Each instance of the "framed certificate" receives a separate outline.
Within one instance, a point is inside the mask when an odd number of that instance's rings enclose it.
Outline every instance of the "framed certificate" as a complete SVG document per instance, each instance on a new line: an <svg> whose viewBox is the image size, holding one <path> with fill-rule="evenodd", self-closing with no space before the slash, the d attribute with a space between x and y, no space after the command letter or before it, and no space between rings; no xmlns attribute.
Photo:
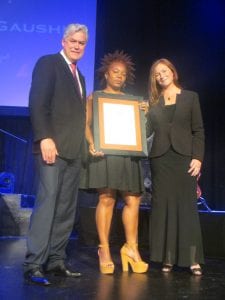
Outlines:
<svg viewBox="0 0 225 300"><path fill-rule="evenodd" d="M145 119L144 112L140 108L140 102L143 98L129 95L117 95L100 92L95 92L93 96L93 118L94 140L95 146L97 150L100 150L106 154L147 157L147 149L145 125Z"/></svg>

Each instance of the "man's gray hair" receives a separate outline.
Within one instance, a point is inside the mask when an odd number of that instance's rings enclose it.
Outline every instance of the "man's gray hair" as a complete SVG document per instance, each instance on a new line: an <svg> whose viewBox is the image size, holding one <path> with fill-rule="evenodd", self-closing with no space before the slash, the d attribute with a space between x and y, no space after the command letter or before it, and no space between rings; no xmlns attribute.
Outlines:
<svg viewBox="0 0 225 300"><path fill-rule="evenodd" d="M77 32L82 31L86 36L86 40L88 40L88 29L86 25L80 24L70 24L65 28L63 37L64 39L73 34Z"/></svg>

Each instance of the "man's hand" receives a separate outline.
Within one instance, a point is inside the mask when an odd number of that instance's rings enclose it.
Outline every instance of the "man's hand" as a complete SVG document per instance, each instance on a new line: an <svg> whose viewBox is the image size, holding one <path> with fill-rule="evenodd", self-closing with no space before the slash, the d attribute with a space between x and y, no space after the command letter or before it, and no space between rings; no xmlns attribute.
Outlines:
<svg viewBox="0 0 225 300"><path fill-rule="evenodd" d="M56 157L58 154L58 150L57 152L56 146L54 142L51 138L47 138L42 140L41 139L40 146L43 160L48 164L52 164L55 163Z"/></svg>

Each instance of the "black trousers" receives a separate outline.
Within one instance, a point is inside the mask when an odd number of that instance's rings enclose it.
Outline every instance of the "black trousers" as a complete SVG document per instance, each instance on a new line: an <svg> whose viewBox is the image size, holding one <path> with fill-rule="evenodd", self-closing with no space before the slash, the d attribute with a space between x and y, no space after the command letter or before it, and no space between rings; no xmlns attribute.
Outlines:
<svg viewBox="0 0 225 300"><path fill-rule="evenodd" d="M69 160L63 159L58 157L55 163L51 165L47 165L42 159L41 155L37 155L36 160L36 166L39 177L39 184L34 208L31 216L30 225L27 238L27 251L24 266L24 272L38 267L42 267L45 263L47 269L50 269L59 264L63 263L66 257L65 250L73 227L75 215L79 182L81 163L81 159Z"/></svg>

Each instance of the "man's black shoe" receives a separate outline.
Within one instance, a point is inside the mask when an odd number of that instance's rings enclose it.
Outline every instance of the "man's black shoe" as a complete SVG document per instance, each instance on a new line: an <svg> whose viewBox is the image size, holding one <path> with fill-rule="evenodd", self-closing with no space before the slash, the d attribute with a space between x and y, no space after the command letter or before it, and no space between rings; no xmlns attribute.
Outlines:
<svg viewBox="0 0 225 300"><path fill-rule="evenodd" d="M45 286L49 286L51 284L48 279L44 276L43 272L39 269L34 269L36 270L31 270L24 273L24 277L27 282L28 283L30 283Z"/></svg>
<svg viewBox="0 0 225 300"><path fill-rule="evenodd" d="M57 266L52 269L46 271L46 273L55 275L56 276L66 277L71 278L76 278L81 276L82 274L79 272L74 272L68 269L64 266L58 265L60 266Z"/></svg>

